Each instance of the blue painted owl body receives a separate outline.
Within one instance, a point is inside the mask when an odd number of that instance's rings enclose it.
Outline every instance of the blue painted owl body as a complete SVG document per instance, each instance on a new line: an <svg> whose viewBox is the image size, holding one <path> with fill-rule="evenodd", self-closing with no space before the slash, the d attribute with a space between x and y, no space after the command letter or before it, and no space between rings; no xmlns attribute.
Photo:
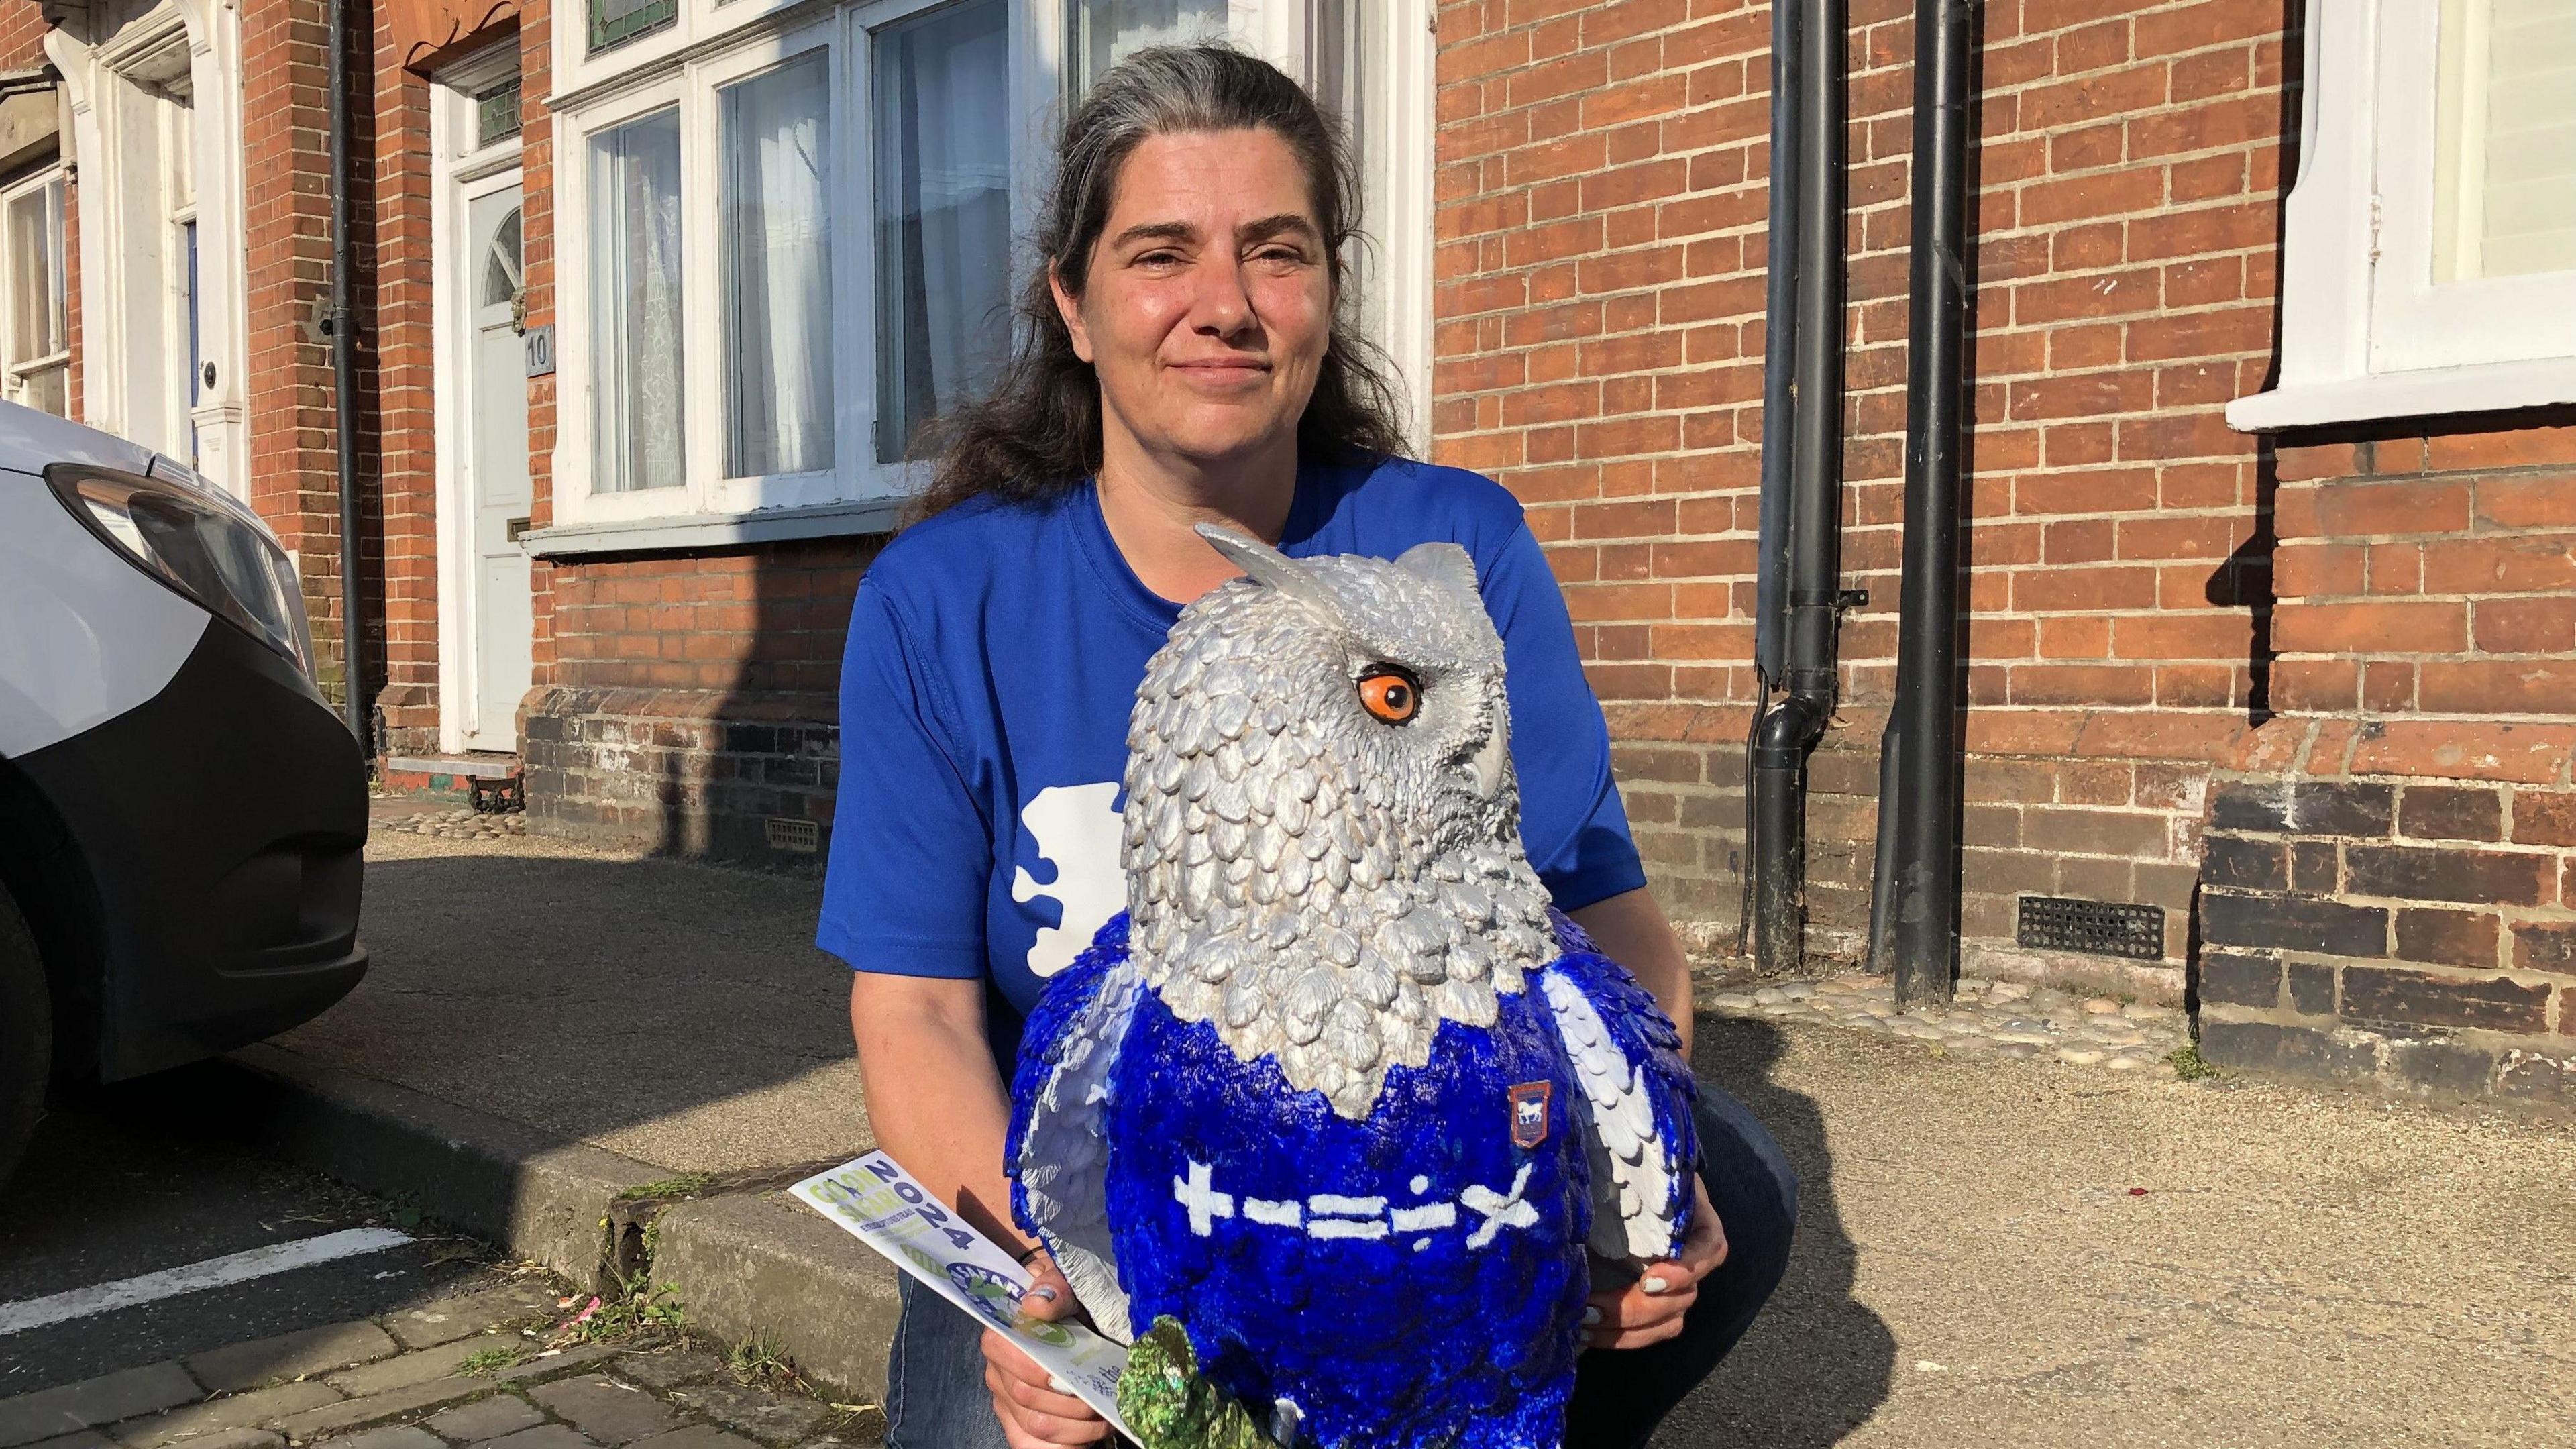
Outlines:
<svg viewBox="0 0 2576 1449"><path fill-rule="evenodd" d="M1044 993L1024 1030L1007 1151L1016 1221L1043 1239L1078 1296L1113 1337L1177 1318L1207 1376L1255 1414L1291 1425L1297 1449L1557 1449L1594 1257L1634 1270L1676 1251L1691 1225L1692 1086L1676 1033L1651 996L1554 910L1520 843L1501 643L1461 549L1429 544L1395 559L1288 560L1252 539L1203 524L1201 535L1248 574L1189 606L1148 668L1131 721L1121 851L1130 905Z"/></svg>
<svg viewBox="0 0 2576 1449"><path fill-rule="evenodd" d="M1284 1397L1302 1414L1301 1440L1325 1446L1555 1446L1574 1375L1590 1215L1584 1147L1565 1119L1576 1089L1564 1051L1530 991L1504 997L1491 1028L1443 1024L1424 1067L1395 1069L1374 1112L1359 1122L1337 1115L1320 1092L1291 1090L1272 1060L1240 1061L1207 1024L1178 1021L1150 990L1139 993L1105 1110L1108 1220L1137 1332L1165 1313L1183 1319L1207 1373L1258 1414Z"/></svg>

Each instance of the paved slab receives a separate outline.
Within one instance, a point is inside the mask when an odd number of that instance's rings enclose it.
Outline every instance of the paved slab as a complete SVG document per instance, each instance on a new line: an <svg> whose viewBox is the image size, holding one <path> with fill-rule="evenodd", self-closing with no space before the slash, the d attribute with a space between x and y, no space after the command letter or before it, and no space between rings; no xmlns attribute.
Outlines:
<svg viewBox="0 0 2576 1449"><path fill-rule="evenodd" d="M529 1399L574 1426L586 1438L602 1446L620 1446L677 1428L682 1420L669 1406L639 1388L607 1377L583 1377L550 1383L531 1391Z"/></svg>
<svg viewBox="0 0 2576 1449"><path fill-rule="evenodd" d="M586 851L541 837L459 841L380 831L370 838L366 932L373 956L367 979L335 1008L275 1043L312 1059L672 1169L735 1173L852 1156L870 1146L846 1019L847 971L812 945L820 880Z"/></svg>
<svg viewBox="0 0 2576 1449"><path fill-rule="evenodd" d="M441 1438L457 1442L471 1443L494 1439L544 1422L544 1415L526 1400L509 1395L498 1395L434 1415L425 1421L426 1427Z"/></svg>
<svg viewBox="0 0 2576 1449"><path fill-rule="evenodd" d="M1802 1176L1802 1233L1787 1283L1734 1356L1654 1441L1658 1449L1753 1443L1778 1448L1953 1449L1957 1446L2260 1445L2267 1449L2576 1443L2576 1312L2568 1253L2576 1234L2576 1133L2561 1125L2238 1080L2186 1083L2113 1075L2093 1066L1932 1056L1931 1046L1817 1026L1703 1017L1699 1069L1749 1102L1782 1140Z"/></svg>
<svg viewBox="0 0 2576 1449"><path fill-rule="evenodd" d="M191 1373L210 1390L228 1392L274 1381L319 1374L395 1355L402 1348L384 1329L369 1321L331 1324L212 1350L182 1360Z"/></svg>
<svg viewBox="0 0 2576 1449"><path fill-rule="evenodd" d="M390 1313L384 1320L384 1329L406 1349L420 1349L447 1343L496 1327L511 1327L546 1321L560 1296L542 1278L523 1278Z"/></svg>
<svg viewBox="0 0 2576 1449"><path fill-rule="evenodd" d="M137 1367L36 1393L0 1400L0 1449L55 1437L191 1402L203 1396L204 1390L175 1362L166 1362Z"/></svg>
<svg viewBox="0 0 2576 1449"><path fill-rule="evenodd" d="M343 1395L356 1397L399 1389L455 1373L478 1352L502 1341L487 1332L479 1332L437 1346L414 1351L329 1376L326 1381ZM517 1346L515 1335L508 1339L509 1346Z"/></svg>
<svg viewBox="0 0 2576 1449"><path fill-rule="evenodd" d="M290 1382L267 1388L225 1395L144 1417L124 1420L112 1425L107 1432L127 1449L155 1449L229 1431L250 1429L295 1413L338 1402L343 1395L320 1382Z"/></svg>
<svg viewBox="0 0 2576 1449"><path fill-rule="evenodd" d="M544 1424L490 1441L492 1449L596 1449L592 1442L563 1424Z"/></svg>

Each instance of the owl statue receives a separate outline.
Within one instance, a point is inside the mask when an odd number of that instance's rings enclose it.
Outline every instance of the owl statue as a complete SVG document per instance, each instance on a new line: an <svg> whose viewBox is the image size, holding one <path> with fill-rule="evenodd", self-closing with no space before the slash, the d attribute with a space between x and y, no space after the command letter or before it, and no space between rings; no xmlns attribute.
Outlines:
<svg viewBox="0 0 2576 1449"><path fill-rule="evenodd" d="M1185 1358L1283 1444L1309 1449L1554 1449L1562 1439L1586 1297L1596 1271L1627 1274L1680 1250L1693 1201L1692 1080L1655 1000L1552 907L1520 844L1501 645L1462 547L1425 543L1392 562L1355 556L1293 560L1241 533L1203 525L1200 534L1246 573L1186 608L1148 667L1130 722L1121 843L1129 906L1048 989L1028 1022L1014 1080L1008 1158L1017 1220L1045 1243L1101 1329L1126 1342L1168 1317L1186 1332Z"/></svg>

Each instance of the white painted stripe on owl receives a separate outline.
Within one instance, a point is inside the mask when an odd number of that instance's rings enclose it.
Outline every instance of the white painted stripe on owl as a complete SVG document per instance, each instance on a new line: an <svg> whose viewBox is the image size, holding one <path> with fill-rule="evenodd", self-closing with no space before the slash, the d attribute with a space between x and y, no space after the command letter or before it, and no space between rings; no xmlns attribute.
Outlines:
<svg viewBox="0 0 2576 1449"><path fill-rule="evenodd" d="M1456 1207L1446 1201L1414 1207L1395 1209L1390 1216L1394 1230L1398 1232L1413 1232L1440 1229L1455 1226L1457 1219Z"/></svg>
<svg viewBox="0 0 2576 1449"><path fill-rule="evenodd" d="M1324 1218L1311 1220L1307 1226L1308 1235L1317 1239L1353 1239L1380 1240L1388 1236L1389 1230L1387 1222L1381 1219Z"/></svg>
<svg viewBox="0 0 2576 1449"><path fill-rule="evenodd" d="M1050 786L1037 793L1021 811L1021 829L1034 841L1038 855L1056 866L1055 881L1041 886L1025 867L1014 867L1011 898L1022 905L1042 896L1056 899L1062 907L1058 926L1038 928L1026 961L1031 972L1042 979L1067 968L1090 944L1099 929L1126 905L1126 884L1121 858L1121 818L1117 806L1119 781Z"/></svg>
<svg viewBox="0 0 2576 1449"><path fill-rule="evenodd" d="M1474 1250L1487 1246L1504 1227L1528 1227L1538 1222L1536 1209L1522 1199L1531 1174L1531 1164L1523 1163L1507 1196L1480 1185L1468 1187L1461 1195L1460 1202L1470 1210L1483 1216L1486 1220L1470 1234L1466 1245Z"/></svg>
<svg viewBox="0 0 2576 1449"><path fill-rule="evenodd" d="M1211 1165L1189 1160L1186 1175L1173 1178L1174 1200L1186 1209L1192 1234L1211 1237L1216 1221L1237 1217L1263 1226L1302 1230L1318 1240L1381 1240L1398 1233L1420 1233L1457 1227L1461 1205L1484 1219L1468 1237L1467 1247L1480 1249L1490 1245L1504 1228L1530 1228L1539 1222L1536 1208L1524 1200L1532 1167L1523 1163L1507 1193L1475 1184L1464 1190L1457 1202L1439 1201L1388 1210L1386 1198L1317 1193L1304 1202L1238 1198L1215 1188ZM1414 1191L1428 1189L1429 1178L1415 1177ZM1412 1246L1419 1252L1428 1242L1420 1239Z"/></svg>
<svg viewBox="0 0 2576 1449"><path fill-rule="evenodd" d="M1207 1164L1192 1161L1188 1165L1187 1179L1176 1177L1173 1182L1175 1199L1187 1209L1193 1235L1205 1237L1212 1235L1214 1219L1234 1217L1234 1200L1230 1195L1212 1190L1212 1168Z"/></svg>

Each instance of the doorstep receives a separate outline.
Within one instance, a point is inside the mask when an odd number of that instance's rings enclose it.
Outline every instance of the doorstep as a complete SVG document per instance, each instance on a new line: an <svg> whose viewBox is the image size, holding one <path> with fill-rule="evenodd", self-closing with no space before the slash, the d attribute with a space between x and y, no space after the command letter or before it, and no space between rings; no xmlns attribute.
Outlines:
<svg viewBox="0 0 2576 1449"><path fill-rule="evenodd" d="M389 794L431 797L485 809L485 800L517 801L523 762L516 753L474 752L450 755L385 757L379 772L379 789Z"/></svg>

